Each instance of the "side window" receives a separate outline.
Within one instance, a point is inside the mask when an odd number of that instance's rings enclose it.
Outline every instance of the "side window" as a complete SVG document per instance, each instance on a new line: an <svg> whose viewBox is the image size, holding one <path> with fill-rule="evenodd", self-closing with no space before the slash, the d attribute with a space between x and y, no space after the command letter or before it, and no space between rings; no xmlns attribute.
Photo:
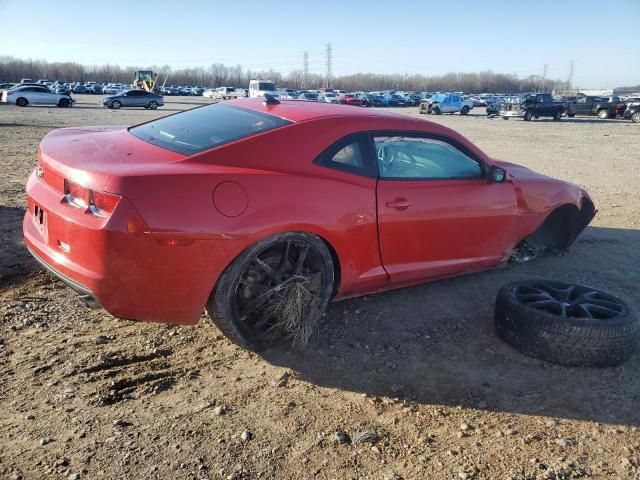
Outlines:
<svg viewBox="0 0 640 480"><path fill-rule="evenodd" d="M475 179L482 178L482 170L479 163L449 143L434 139L421 137L385 136L375 136L374 140L380 178L401 179Z"/></svg>
<svg viewBox="0 0 640 480"><path fill-rule="evenodd" d="M315 163L327 167L362 176L372 177L376 177L377 173L368 153L370 149L368 141L364 135L351 136L336 143L320 155L314 162Z"/></svg>
<svg viewBox="0 0 640 480"><path fill-rule="evenodd" d="M331 157L330 162L357 168L361 168L364 166L363 157L360 147L359 142L355 141L345 146L339 150Z"/></svg>

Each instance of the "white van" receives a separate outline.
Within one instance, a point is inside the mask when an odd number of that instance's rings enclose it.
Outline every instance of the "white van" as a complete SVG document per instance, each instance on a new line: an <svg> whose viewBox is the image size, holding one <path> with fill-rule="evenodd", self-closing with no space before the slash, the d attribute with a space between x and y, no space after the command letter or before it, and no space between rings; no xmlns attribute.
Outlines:
<svg viewBox="0 0 640 480"><path fill-rule="evenodd" d="M250 80L249 89L249 97L254 98L263 97L265 93L276 97L280 96L275 84L275 83L269 80Z"/></svg>

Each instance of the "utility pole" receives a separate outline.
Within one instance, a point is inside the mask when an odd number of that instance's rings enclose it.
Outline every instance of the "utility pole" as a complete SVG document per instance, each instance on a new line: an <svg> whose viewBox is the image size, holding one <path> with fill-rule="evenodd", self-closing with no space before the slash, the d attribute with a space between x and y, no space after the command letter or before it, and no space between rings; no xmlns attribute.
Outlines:
<svg viewBox="0 0 640 480"><path fill-rule="evenodd" d="M544 89L546 77L548 66L549 65L545 63L544 66L542 78L540 91L543 91Z"/></svg>
<svg viewBox="0 0 640 480"><path fill-rule="evenodd" d="M309 85L309 52L304 50L303 55L303 74L302 87L306 89Z"/></svg>
<svg viewBox="0 0 640 480"><path fill-rule="evenodd" d="M572 82L574 70L574 62L573 59L570 63L569 77L568 77L566 89L567 91L571 90L572 86Z"/></svg>
<svg viewBox="0 0 640 480"><path fill-rule="evenodd" d="M331 88L332 80L332 44L327 42L326 49L326 88Z"/></svg>

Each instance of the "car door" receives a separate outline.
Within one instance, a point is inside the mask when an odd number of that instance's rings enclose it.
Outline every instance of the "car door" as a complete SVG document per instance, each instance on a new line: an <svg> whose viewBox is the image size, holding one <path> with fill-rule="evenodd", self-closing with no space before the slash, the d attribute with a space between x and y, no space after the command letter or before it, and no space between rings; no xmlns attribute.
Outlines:
<svg viewBox="0 0 640 480"><path fill-rule="evenodd" d="M450 275L467 270L487 268L503 261L512 247L513 230L516 219L516 197L512 182L492 183L485 178L487 167L462 145L447 137L397 132L372 135L373 147L376 154L379 173L377 192L379 238L382 262L392 281L403 283L433 277Z"/></svg>

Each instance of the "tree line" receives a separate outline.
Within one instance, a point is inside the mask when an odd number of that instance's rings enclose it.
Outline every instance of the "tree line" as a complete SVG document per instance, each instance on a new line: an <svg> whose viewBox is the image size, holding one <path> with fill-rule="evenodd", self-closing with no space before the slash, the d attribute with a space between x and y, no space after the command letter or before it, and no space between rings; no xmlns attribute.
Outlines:
<svg viewBox="0 0 640 480"><path fill-rule="evenodd" d="M272 69L259 71L246 69L240 65L230 66L215 62L208 67L196 67L173 70L169 65L135 66L122 66L110 64L96 65L85 65L74 62L48 62L44 60L23 59L7 56L0 56L0 82L19 82L22 78L57 80L64 82L80 82L93 81L101 83L131 83L136 70L150 70L159 73L158 82L171 85L211 87L228 86L247 88L250 79L268 79L274 81L279 87L300 89L305 88L313 89L327 86L327 78L318 74L306 74L301 70L295 70L285 75ZM458 91L479 93L484 92L505 92L512 93L542 90L549 91L560 91L570 87L562 81L542 78L535 74L522 79L515 75L484 71L477 73L449 73L442 75L361 73L336 76L330 80L330 87L352 91L374 91L391 89L409 91Z"/></svg>

